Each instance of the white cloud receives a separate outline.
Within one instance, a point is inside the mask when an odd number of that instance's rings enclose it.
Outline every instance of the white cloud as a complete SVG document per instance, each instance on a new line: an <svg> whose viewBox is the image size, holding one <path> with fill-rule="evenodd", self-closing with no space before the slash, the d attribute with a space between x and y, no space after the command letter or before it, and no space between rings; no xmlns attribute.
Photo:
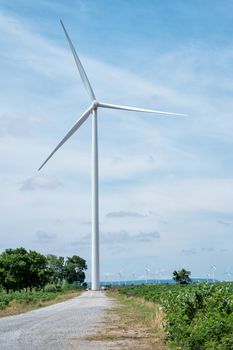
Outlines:
<svg viewBox="0 0 233 350"><path fill-rule="evenodd" d="M106 217L110 218L114 218L131 217L136 218L138 217L142 217L146 216L142 214L137 212L131 211L120 211L116 212L110 212L106 214Z"/></svg>
<svg viewBox="0 0 233 350"><path fill-rule="evenodd" d="M27 179L23 181L20 187L20 190L23 191L31 191L39 189L52 190L53 190L63 185L55 178L49 178L48 176L42 175L38 175Z"/></svg>
<svg viewBox="0 0 233 350"><path fill-rule="evenodd" d="M4 115L0 115L0 137L3 137L9 135L15 137L26 136L31 134L32 129L36 127L37 125L41 123L41 118L40 118L36 116L29 116L25 117L17 116L17 117L10 115L6 115L2 114Z"/></svg>
<svg viewBox="0 0 233 350"><path fill-rule="evenodd" d="M181 251L181 255L187 255L187 256L191 255L195 255L197 253L195 248L190 248L192 249L184 249Z"/></svg>
<svg viewBox="0 0 233 350"><path fill-rule="evenodd" d="M45 244L50 243L56 239L56 235L52 233L50 233L43 231L37 231L36 234L36 239L41 243Z"/></svg>
<svg viewBox="0 0 233 350"><path fill-rule="evenodd" d="M100 239L101 244L104 245L111 245L111 249L115 249L116 244L117 245L123 245L129 243L133 245L134 244L145 244L153 242L155 239L159 239L160 237L160 233L155 231L153 232L141 232L134 234L122 230L118 232L101 232ZM81 247L86 245L90 246L91 241L91 237L89 233L86 235L81 237L81 240L71 243Z"/></svg>

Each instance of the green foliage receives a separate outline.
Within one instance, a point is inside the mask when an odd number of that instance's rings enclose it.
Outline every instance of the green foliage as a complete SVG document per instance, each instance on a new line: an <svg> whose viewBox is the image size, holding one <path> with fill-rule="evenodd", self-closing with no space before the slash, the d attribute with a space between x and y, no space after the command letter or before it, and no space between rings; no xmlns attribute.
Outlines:
<svg viewBox="0 0 233 350"><path fill-rule="evenodd" d="M47 267L47 260L45 256L35 251L28 251L24 248L18 248L14 249L6 249L0 256L0 283L4 289L6 289L8 293L10 290L15 291L30 288L28 289L32 290L32 288L42 289L48 282L51 275L51 271Z"/></svg>
<svg viewBox="0 0 233 350"><path fill-rule="evenodd" d="M51 274L50 282L56 284L60 284L63 282L64 276L64 257L60 257L62 256L57 257L56 255L50 254L46 256L49 269L52 271L52 276Z"/></svg>
<svg viewBox="0 0 233 350"><path fill-rule="evenodd" d="M48 301L53 299L61 293L57 292L52 292L54 293L48 292L38 291L34 291L32 292L14 292L6 294L7 293L0 293L0 309L5 309L11 302L22 303L27 303L41 301Z"/></svg>
<svg viewBox="0 0 233 350"><path fill-rule="evenodd" d="M8 293L10 289L14 291L24 288L22 287L27 284L27 276L29 268L29 262L27 250L23 248L19 248L15 249L6 249L0 256L0 283L4 289L6 289Z"/></svg>
<svg viewBox="0 0 233 350"><path fill-rule="evenodd" d="M29 263L28 282L28 286L31 290L33 287L37 289L42 289L49 281L52 274L52 272L48 267L48 265L47 260L45 256L35 251L30 250L28 253Z"/></svg>
<svg viewBox="0 0 233 350"><path fill-rule="evenodd" d="M68 257L65 263L64 272L64 276L67 282L71 284L72 283L76 282L83 283L85 279L85 274L84 270L88 269L87 268L86 261L80 257L75 255L71 257Z"/></svg>
<svg viewBox="0 0 233 350"><path fill-rule="evenodd" d="M72 257L67 257L66 263L64 257L57 257L54 255L48 255L47 257L35 251L28 251L24 248L18 248L14 249L6 249L0 256L0 287L8 292L13 291L17 291L28 290L32 291L33 289L40 290L44 289L47 284L50 284L50 288L46 286L47 290L52 289L54 291L59 289L64 281L65 280L70 284L75 282L79 284L77 288L79 288L85 279L85 271L87 268L86 261L80 257L76 255ZM3 306L4 302L0 304L0 308Z"/></svg>
<svg viewBox="0 0 233 350"><path fill-rule="evenodd" d="M63 294L70 291L75 291L83 289L84 287L79 284L79 288L78 286L73 286L69 284L59 285L50 284L46 285L43 291L31 291L33 292L20 291L5 293L7 292L0 292L0 310L4 309L11 303L37 304L40 302L49 301L54 299L59 295Z"/></svg>
<svg viewBox="0 0 233 350"><path fill-rule="evenodd" d="M177 348L185 350L233 350L233 283L218 283L214 284L202 283L203 284L179 285L148 285L131 287L122 287L118 292L131 296L140 297L161 304L165 311L167 323L166 324L167 337Z"/></svg>
<svg viewBox="0 0 233 350"><path fill-rule="evenodd" d="M85 289L85 283L74 282L75 283L70 284L66 282L66 284L65 282L62 286L62 291L77 290L81 290Z"/></svg>
<svg viewBox="0 0 233 350"><path fill-rule="evenodd" d="M62 290L62 289L61 285L49 284L45 286L44 291L45 292L61 292Z"/></svg>
<svg viewBox="0 0 233 350"><path fill-rule="evenodd" d="M188 284L192 282L191 277L190 279L191 272L186 270L186 269L182 268L184 269L182 269L178 271L175 270L173 273L173 281L174 279L177 283L182 284Z"/></svg>

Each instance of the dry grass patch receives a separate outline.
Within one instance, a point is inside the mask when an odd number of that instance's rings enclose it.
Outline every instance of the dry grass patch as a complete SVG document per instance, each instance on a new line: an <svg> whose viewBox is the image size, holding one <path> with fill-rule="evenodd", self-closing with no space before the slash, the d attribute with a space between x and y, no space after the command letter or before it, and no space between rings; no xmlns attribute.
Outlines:
<svg viewBox="0 0 233 350"><path fill-rule="evenodd" d="M133 350L133 349L160 350L166 350L165 341L165 336L163 328L164 320L163 312L160 306L153 303L144 301L145 300L120 295L116 292L112 292L107 294L117 301L117 306L110 310L107 315L103 325L95 335L87 337L84 339L95 341L103 341L108 343L110 349Z"/></svg>

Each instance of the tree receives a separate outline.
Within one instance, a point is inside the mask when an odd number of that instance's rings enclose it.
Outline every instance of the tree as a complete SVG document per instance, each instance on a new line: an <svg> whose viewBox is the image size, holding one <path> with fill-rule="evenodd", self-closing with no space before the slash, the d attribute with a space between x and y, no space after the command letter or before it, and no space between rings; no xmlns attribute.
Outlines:
<svg viewBox="0 0 233 350"><path fill-rule="evenodd" d="M33 287L34 288L41 289L47 284L51 275L51 272L48 268L47 264L47 260L45 256L35 251L28 251L24 248L20 248L12 249L6 249L0 256L0 283L5 290L6 288L7 294L11 290L15 291L30 288L31 291Z"/></svg>
<svg viewBox="0 0 233 350"><path fill-rule="evenodd" d="M48 267L52 272L51 279L50 277L50 282L56 284L62 283L64 279L64 257L59 256L58 258L56 255L50 254L46 256L48 265Z"/></svg>
<svg viewBox="0 0 233 350"><path fill-rule="evenodd" d="M184 269L179 270L181 271L176 271L176 269L173 273L173 281L174 279L177 283L182 284L188 284L192 282L191 277L190 279L191 272L186 270L186 269L182 268Z"/></svg>
<svg viewBox="0 0 233 350"><path fill-rule="evenodd" d="M64 276L67 282L70 283L76 282L83 283L85 279L85 272L83 271L87 270L87 266L86 261L82 258L76 255L75 255L71 257L67 257L67 259L65 263L64 272Z"/></svg>
<svg viewBox="0 0 233 350"><path fill-rule="evenodd" d="M28 257L28 253L26 249L21 247L22 248L10 249L6 249L0 256L0 283L2 287L6 289L7 293L11 290L15 291L20 290L26 287L26 282L29 269L29 265L30 265Z"/></svg>
<svg viewBox="0 0 233 350"><path fill-rule="evenodd" d="M29 287L31 291L33 289L31 288L42 289L48 283L51 277L52 273L51 269L49 269L46 257L38 252L29 250L28 256L29 258L30 267L28 275L27 287Z"/></svg>
<svg viewBox="0 0 233 350"><path fill-rule="evenodd" d="M64 258L53 255L44 256L44 255L32 250L27 251L26 249L21 247L22 248L10 249L6 249L0 256L0 287L3 287L7 292L28 289L32 290L34 288L39 289L43 289L48 282L57 283L61 283L65 278L68 283L78 282L83 283L85 279L85 271L87 267L86 261L80 257L76 255L67 258L67 259L64 265Z"/></svg>

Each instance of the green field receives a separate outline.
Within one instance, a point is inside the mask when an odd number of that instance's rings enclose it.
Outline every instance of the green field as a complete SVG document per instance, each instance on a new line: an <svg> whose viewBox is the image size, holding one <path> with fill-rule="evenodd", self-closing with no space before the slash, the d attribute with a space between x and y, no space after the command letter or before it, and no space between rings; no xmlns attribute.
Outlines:
<svg viewBox="0 0 233 350"><path fill-rule="evenodd" d="M62 293L58 292L51 292L36 291L32 292L13 292L8 294L4 292L0 293L0 310L3 310L13 302L21 304L22 303L35 303L39 301L44 302L44 301L48 301L54 299L59 295Z"/></svg>
<svg viewBox="0 0 233 350"><path fill-rule="evenodd" d="M3 291L0 294L0 317L10 315L16 314L34 309L40 307L66 300L81 294L84 289L82 287L65 285L61 287L62 286L47 285L44 291L33 291L29 292L23 291L19 291L7 293Z"/></svg>
<svg viewBox="0 0 233 350"><path fill-rule="evenodd" d="M233 283L219 283L213 284L203 283L199 284L198 283L187 285L152 285L130 286L119 288L119 293L132 297L137 297L160 304L164 310L166 322L164 326L166 331L168 341L173 349L192 350L233 350Z"/></svg>

